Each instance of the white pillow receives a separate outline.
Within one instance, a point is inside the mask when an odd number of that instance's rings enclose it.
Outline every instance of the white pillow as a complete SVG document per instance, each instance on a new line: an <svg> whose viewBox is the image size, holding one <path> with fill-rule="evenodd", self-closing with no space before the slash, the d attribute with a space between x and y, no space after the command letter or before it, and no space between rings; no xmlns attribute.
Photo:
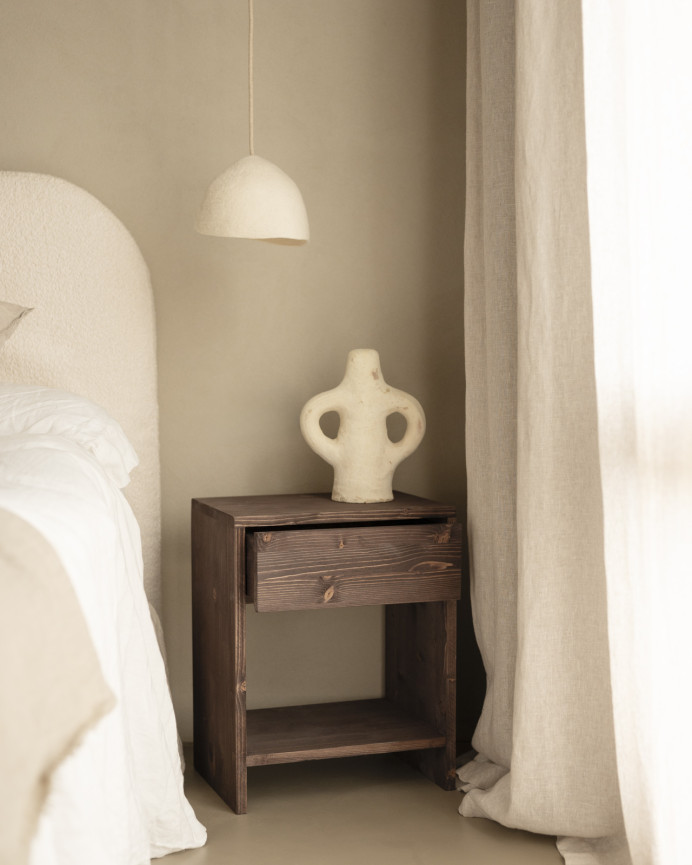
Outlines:
<svg viewBox="0 0 692 865"><path fill-rule="evenodd" d="M31 311L31 308L26 308L19 305L0 300L0 346L1 348L14 331L22 318Z"/></svg>
<svg viewBox="0 0 692 865"><path fill-rule="evenodd" d="M110 478L121 488L129 483L129 473L139 462L138 457L120 425L102 408L86 398L64 391L45 387L0 383L0 435L12 435L25 433L57 435L76 443L87 450L96 458Z"/></svg>

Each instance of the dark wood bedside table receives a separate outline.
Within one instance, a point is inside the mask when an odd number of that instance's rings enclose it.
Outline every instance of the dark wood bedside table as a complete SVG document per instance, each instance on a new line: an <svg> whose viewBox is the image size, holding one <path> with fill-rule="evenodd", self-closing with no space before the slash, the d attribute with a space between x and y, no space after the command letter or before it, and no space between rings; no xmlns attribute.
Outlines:
<svg viewBox="0 0 692 865"><path fill-rule="evenodd" d="M461 579L461 529L451 506L396 492L392 503L350 504L332 501L329 494L286 495L193 499L192 505L193 674L194 680L194 767L237 814L247 811L247 766L403 751L438 786L453 790L455 779L456 615ZM245 603L254 603L258 612L385 604L385 697L381 699L246 711Z"/></svg>

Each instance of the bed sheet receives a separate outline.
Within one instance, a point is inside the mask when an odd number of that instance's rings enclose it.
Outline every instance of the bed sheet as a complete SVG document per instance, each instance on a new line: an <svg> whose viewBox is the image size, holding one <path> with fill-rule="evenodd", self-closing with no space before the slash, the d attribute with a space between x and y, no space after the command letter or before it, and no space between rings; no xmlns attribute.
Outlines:
<svg viewBox="0 0 692 865"><path fill-rule="evenodd" d="M56 770L31 851L31 865L141 865L175 850L201 846L207 837L184 795L175 720L163 662L154 631L143 586L141 547L138 525L120 489L87 450L72 441L53 435L0 435L0 505L34 526L51 544L71 579L105 678L117 701L115 709L93 727L78 747Z"/></svg>
<svg viewBox="0 0 692 865"><path fill-rule="evenodd" d="M86 731L112 710L115 700L105 681L77 599L68 576L51 546L35 528L14 514L0 508L0 865L27 865L30 847L54 770L83 738Z"/></svg>

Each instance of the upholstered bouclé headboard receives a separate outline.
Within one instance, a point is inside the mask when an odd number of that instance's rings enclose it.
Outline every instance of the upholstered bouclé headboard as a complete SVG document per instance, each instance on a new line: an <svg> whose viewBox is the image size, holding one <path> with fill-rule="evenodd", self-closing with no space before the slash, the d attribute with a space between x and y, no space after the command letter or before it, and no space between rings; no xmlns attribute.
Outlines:
<svg viewBox="0 0 692 865"><path fill-rule="evenodd" d="M160 488L156 354L154 304L148 269L132 236L111 211L85 190L56 177L31 173L0 171L0 299L32 308L0 353L0 380L56 387L83 395L104 407L123 426L141 461L124 491L140 524L143 545L145 586L151 604L160 611Z"/></svg>

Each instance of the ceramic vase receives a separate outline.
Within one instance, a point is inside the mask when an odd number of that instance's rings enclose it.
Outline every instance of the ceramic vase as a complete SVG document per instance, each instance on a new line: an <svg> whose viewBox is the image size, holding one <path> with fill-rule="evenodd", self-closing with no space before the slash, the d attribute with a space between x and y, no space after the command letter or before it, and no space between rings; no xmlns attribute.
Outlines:
<svg viewBox="0 0 692 865"><path fill-rule="evenodd" d="M359 503L389 501L393 499L392 485L394 472L398 465L418 447L425 433L425 415L419 402L407 393L388 386L382 375L378 351L370 349L356 349L349 352L344 378L336 388L316 395L304 405L300 418L301 431L308 445L334 469L332 500ZM389 438L386 422L388 415L399 413L406 419L406 430L400 441L394 442ZM326 412L338 413L340 422L336 439L325 435L320 425L320 419Z"/></svg>

